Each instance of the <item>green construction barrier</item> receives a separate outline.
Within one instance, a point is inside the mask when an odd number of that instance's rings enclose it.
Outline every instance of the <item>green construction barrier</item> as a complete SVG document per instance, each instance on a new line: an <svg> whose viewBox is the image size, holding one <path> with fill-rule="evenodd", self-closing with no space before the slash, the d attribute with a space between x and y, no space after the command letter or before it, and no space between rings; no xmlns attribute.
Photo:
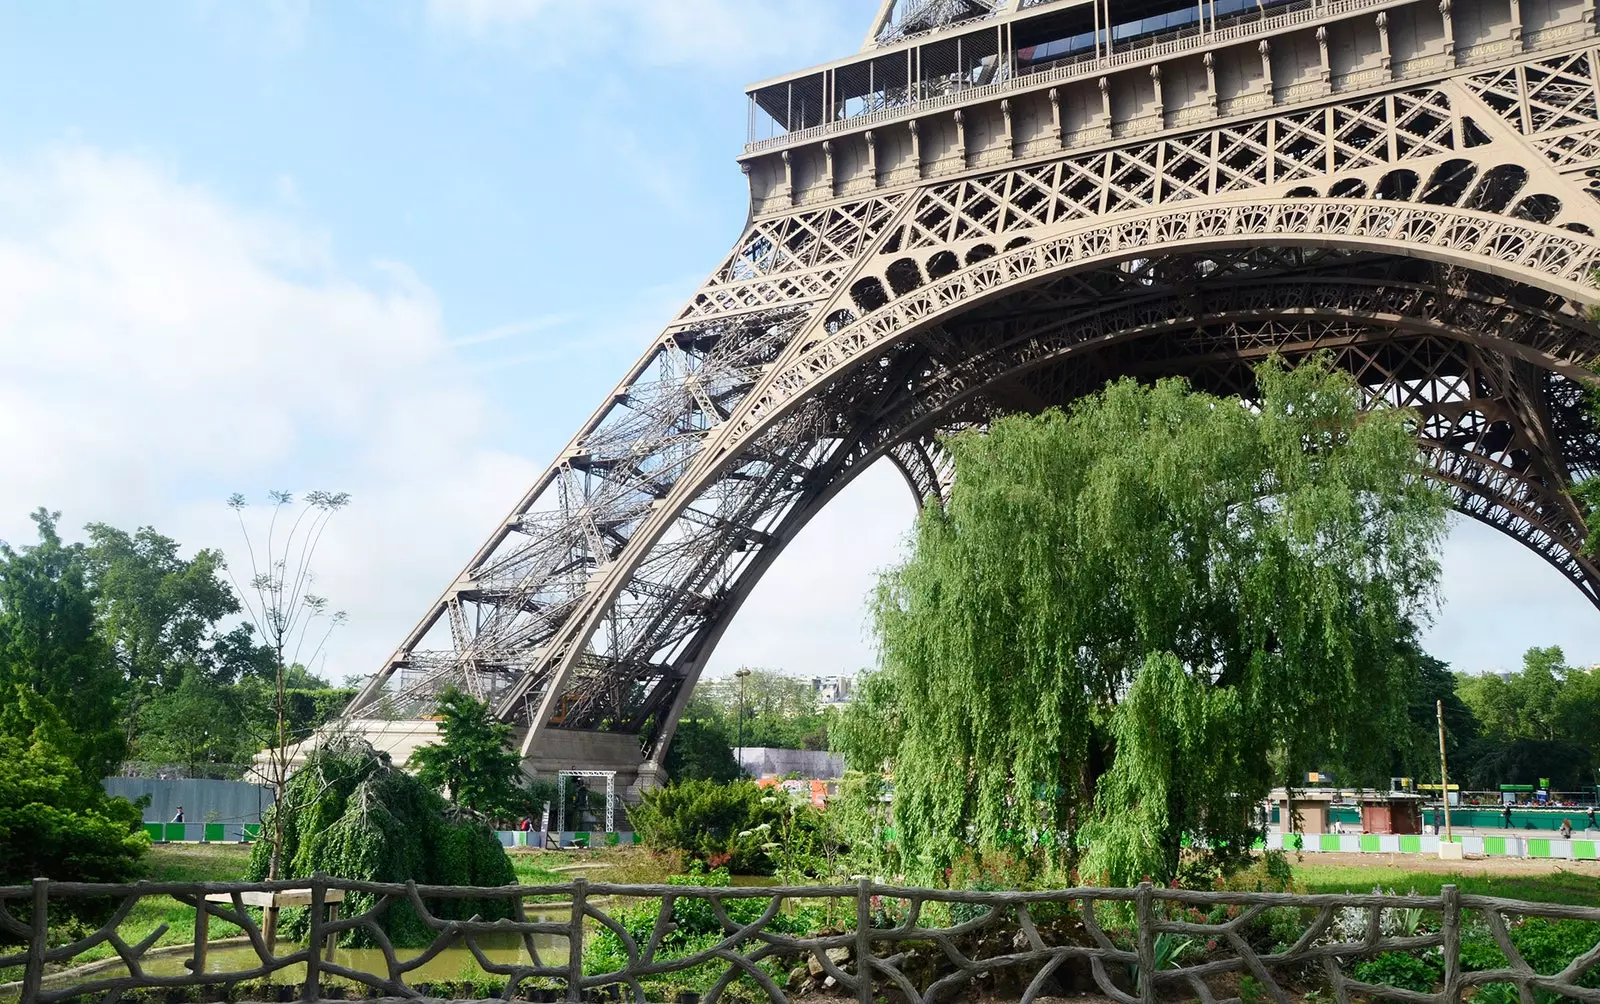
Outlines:
<svg viewBox="0 0 1600 1004"><path fill-rule="evenodd" d="M1505 856L1507 853L1507 838L1494 836L1484 836L1484 851L1486 855L1493 856Z"/></svg>
<svg viewBox="0 0 1600 1004"><path fill-rule="evenodd" d="M143 828L153 842L161 842L164 838L164 828L163 824L157 823L144 823Z"/></svg>
<svg viewBox="0 0 1600 1004"><path fill-rule="evenodd" d="M217 823L206 823L204 827L204 835L203 839L208 842L222 842L225 838L223 824Z"/></svg>
<svg viewBox="0 0 1600 1004"><path fill-rule="evenodd" d="M1319 846L1322 851L1331 851L1335 852L1340 851L1342 846L1341 839L1339 834L1321 834L1319 837Z"/></svg>
<svg viewBox="0 0 1600 1004"><path fill-rule="evenodd" d="M1551 857L1551 841L1547 839L1531 838L1527 840L1527 853L1529 857L1540 858L1546 858Z"/></svg>
<svg viewBox="0 0 1600 1004"><path fill-rule="evenodd" d="M1379 852L1381 848L1379 837L1375 834L1363 834L1360 837L1359 845L1362 852Z"/></svg>
<svg viewBox="0 0 1600 1004"><path fill-rule="evenodd" d="M1264 838L1257 837L1252 845L1252 850L1265 850L1266 846L1266 842Z"/></svg>
<svg viewBox="0 0 1600 1004"><path fill-rule="evenodd" d="M605 835L605 844L612 847L619 846L620 842L620 835L614 832L610 832Z"/></svg>
<svg viewBox="0 0 1600 1004"><path fill-rule="evenodd" d="M580 847L589 848L590 836L587 832L574 833L573 840L574 845Z"/></svg>
<svg viewBox="0 0 1600 1004"><path fill-rule="evenodd" d="M1404 853L1420 853L1421 849L1421 840L1419 835L1401 835L1399 839L1400 851Z"/></svg>
<svg viewBox="0 0 1600 1004"><path fill-rule="evenodd" d="M253 841L259 838L261 829L260 824L244 824L243 829L245 837L247 841Z"/></svg>
<svg viewBox="0 0 1600 1004"><path fill-rule="evenodd" d="M1591 840L1573 840L1572 845L1573 859L1597 860L1596 842Z"/></svg>
<svg viewBox="0 0 1600 1004"><path fill-rule="evenodd" d="M1304 846L1304 838L1302 834L1294 833L1284 835L1283 842L1283 846L1285 850L1301 850Z"/></svg>
<svg viewBox="0 0 1600 1004"><path fill-rule="evenodd" d="M168 841L182 841L186 839L186 824L180 823L169 823L165 825L165 839Z"/></svg>

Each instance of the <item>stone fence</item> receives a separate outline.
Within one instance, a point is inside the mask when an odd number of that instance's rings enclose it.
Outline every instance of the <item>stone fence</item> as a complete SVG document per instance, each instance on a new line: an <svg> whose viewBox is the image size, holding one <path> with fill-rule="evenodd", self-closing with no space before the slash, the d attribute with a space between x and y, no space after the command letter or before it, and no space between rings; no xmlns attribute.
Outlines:
<svg viewBox="0 0 1600 1004"><path fill-rule="evenodd" d="M729 995L784 1004L793 996L832 992L868 1004L880 999L911 1004L951 999L974 983L988 996L1030 1003L1042 996L1093 990L1122 1004L1154 1004L1158 1000L1238 1001L1242 996L1288 1003L1315 985L1324 999L1451 1002L1493 983L1502 999L1533 1003L1537 992L1600 1004L1598 943L1551 972L1536 972L1516 947L1522 926L1535 920L1600 922L1600 908L1533 903L1463 894L1446 885L1438 896L1332 895L1191 891L1154 887L996 892L902 888L865 881L840 886L780 888L606 885L578 880L569 885L486 889L366 883L318 877L308 882L94 885L37 880L30 886L0 887L0 954L0 970L21 976L0 992L29 1004L79 999L158 1001L237 999L245 981L273 980L276 999L417 998L432 990L414 974L447 948L470 956L504 999L587 1001L661 999L674 977L697 976L704 1001ZM202 932L180 975L156 975L146 968L167 927L122 934L139 900L165 896L240 928L248 963L209 972ZM299 945L269 943L254 907L277 892L311 904ZM93 896L110 912L106 924L69 944L54 943L48 926L52 910ZM433 940L425 949L397 951L378 923L385 909L413 909ZM1365 961L1399 954L1413 961L1407 987L1361 980ZM511 919L443 919L462 900L494 904ZM335 942L359 937L378 951L340 952ZM485 944L516 947L509 962L492 961ZM698 942L675 936L693 920L704 928ZM1368 965L1367 979L1406 969ZM109 952L121 961L72 968ZM1474 945L1475 968L1464 965L1463 940ZM798 916L821 917L829 921L800 927ZM323 909L341 899L347 915ZM1486 944L1494 962L1482 969Z"/></svg>

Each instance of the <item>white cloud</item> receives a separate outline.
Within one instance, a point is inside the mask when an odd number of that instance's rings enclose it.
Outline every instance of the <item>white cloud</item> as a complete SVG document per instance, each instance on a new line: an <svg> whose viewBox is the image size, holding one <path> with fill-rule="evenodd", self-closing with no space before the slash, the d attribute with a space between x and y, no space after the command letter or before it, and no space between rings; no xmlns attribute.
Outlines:
<svg viewBox="0 0 1600 1004"><path fill-rule="evenodd" d="M1600 614L1564 576L1514 539L1465 516L1453 516L1451 534L1442 557L1444 608L1424 639L1426 649L1459 671L1475 672L1519 669L1523 651L1534 646L1560 645L1571 663L1600 664L1600 634L1595 630Z"/></svg>
<svg viewBox="0 0 1600 1004"><path fill-rule="evenodd" d="M68 528L98 519L127 527L149 523L190 547L219 546L241 562L244 548L221 500L235 489L259 497L266 488L348 490L356 500L325 537L317 589L351 614L350 626L330 645L332 675L372 672L535 474L527 462L483 448L486 408L451 356L433 292L404 266L385 262L352 272L336 262L323 233L278 216L242 210L147 160L74 147L24 162L0 162L0 443L7 445L6 477L0 480L0 537L23 544L33 538L25 514L39 504L62 510Z"/></svg>
<svg viewBox="0 0 1600 1004"><path fill-rule="evenodd" d="M624 60L637 63L670 65L688 62L724 66L809 50L834 35L826 9L813 0L765 0L756 4L743 0L426 0L430 20L445 29L479 41L506 43L537 39L541 58L553 62Z"/></svg>

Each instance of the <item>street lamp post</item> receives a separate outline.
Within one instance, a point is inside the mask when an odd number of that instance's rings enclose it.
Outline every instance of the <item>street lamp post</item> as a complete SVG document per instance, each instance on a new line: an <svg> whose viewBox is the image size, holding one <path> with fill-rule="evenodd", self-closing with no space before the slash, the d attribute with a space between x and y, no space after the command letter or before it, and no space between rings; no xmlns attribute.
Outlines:
<svg viewBox="0 0 1600 1004"><path fill-rule="evenodd" d="M746 710L745 697L745 679L752 674L748 668L741 668L736 671L735 675L739 682L739 708L737 725L736 729L738 754L736 758L741 772L743 772L742 754L743 750L743 724Z"/></svg>

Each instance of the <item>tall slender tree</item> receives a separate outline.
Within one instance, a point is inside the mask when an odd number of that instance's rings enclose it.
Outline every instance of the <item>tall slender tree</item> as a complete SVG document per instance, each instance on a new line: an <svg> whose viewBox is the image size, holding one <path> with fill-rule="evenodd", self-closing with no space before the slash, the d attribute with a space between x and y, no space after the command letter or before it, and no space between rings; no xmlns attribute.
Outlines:
<svg viewBox="0 0 1600 1004"><path fill-rule="evenodd" d="M348 492L309 491L298 505L289 491L270 491L271 514L263 538L253 539L242 515L248 504L243 495L233 494L226 503L238 516L250 568L248 583L236 584L245 612L272 655L274 690L272 697L273 727L267 750L267 779L274 792L276 804L285 810L272 813L267 878L276 879L283 875L284 824L298 807L286 804L288 783L293 767L292 742L306 737L291 734L287 704L287 678L291 666L314 663L332 631L345 620L344 612L331 612L327 599L310 591L314 581L313 565L317 548L332 517L350 503ZM268 925L276 925L275 910L267 918Z"/></svg>

